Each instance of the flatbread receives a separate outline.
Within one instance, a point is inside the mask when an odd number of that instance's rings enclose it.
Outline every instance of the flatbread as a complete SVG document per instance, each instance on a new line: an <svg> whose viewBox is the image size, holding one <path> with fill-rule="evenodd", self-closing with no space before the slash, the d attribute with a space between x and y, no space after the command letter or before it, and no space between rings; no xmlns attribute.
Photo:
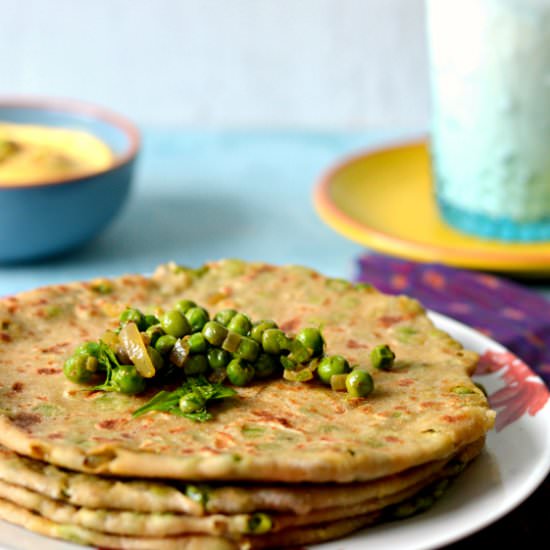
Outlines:
<svg viewBox="0 0 550 550"><path fill-rule="evenodd" d="M0 498L38 514L56 523L73 525L109 534L131 536L162 537L189 534L207 534L239 539L250 532L250 523L254 518L254 514L210 514L198 517L192 515L164 512L137 512L133 509L123 510L100 508L77 507L63 500L57 500L26 488L18 484L0 481ZM325 523L358 516L381 510L391 505L405 501L439 480L453 477L457 472L456 465L457 461L463 466L477 456L481 449L483 441L466 448L452 461L423 479L409 486L383 496L367 498L359 502L342 506L338 506L330 497L327 490L326 499L319 508L305 514L283 513L268 513L272 524L270 532L284 531L288 529Z"/></svg>
<svg viewBox="0 0 550 550"><path fill-rule="evenodd" d="M78 544L94 546L104 548L139 550L238 550L239 546L233 541L220 537L204 535L188 535L177 537L149 538L116 536L103 533L68 524L57 523L6 500L0 499L0 519L20 526L42 535L74 542Z"/></svg>
<svg viewBox="0 0 550 550"><path fill-rule="evenodd" d="M309 269L220 260L195 271L166 265L152 277L126 276L108 281L114 291L100 295L92 282L48 287L0 300L1 347L0 360L0 443L16 452L77 471L122 476L192 480L237 480L290 482L346 482L382 478L428 462L449 458L461 447L482 437L495 419L484 396L470 380L477 356L434 327L417 301L403 297L391 297L341 281L328 279ZM238 398L215 409L215 419L202 424L163 413L153 413L134 419L130 414L151 396L134 397L118 394L88 393L65 379L60 366L80 341L98 338L108 326L115 327L117 314L128 304L138 307L169 307L182 298L190 298L214 311L233 306L254 318L273 318L288 332L304 326L322 326L328 353L342 353L353 363L368 365L371 347L387 342L398 356L394 370L373 372L376 390L366 399L353 399L315 383L294 383L280 380L255 383L238 391ZM456 387L467 388L470 393L452 391Z"/></svg>
<svg viewBox="0 0 550 550"><path fill-rule="evenodd" d="M386 478L368 482L344 484L268 485L212 485L199 487L206 497L199 502L188 497L185 492L187 487L168 482L115 479L64 470L52 465L22 456L4 448L0 448L0 480L7 484L14 484L54 500L61 501L77 507L159 513L167 512L197 516L208 514L244 514L262 511L289 512L300 515L305 515L317 510L329 507L348 507L374 499L380 499L403 491L413 486L428 482L436 476L452 475L453 470L462 468L481 451L484 441L478 440L460 451L448 461L435 461Z"/></svg>
<svg viewBox="0 0 550 550"><path fill-rule="evenodd" d="M414 513L425 509L427 498L439 496L441 480L447 480L446 475L455 476L457 472L449 465L421 487L412 487L395 495L345 508L320 510L311 514L294 516L288 514L272 515L274 528L266 534L244 536L240 533L220 529L220 525L227 525L233 517L210 516L213 534L158 529L161 524L175 526L176 514L150 514L149 525L157 529L143 529L146 514L108 510L78 510L71 506L60 503L21 487L0 482L0 518L25 527L41 534L90 545L113 548L195 549L235 549L274 548L322 542L343 536L365 526L393 518L402 514L403 506L407 513ZM471 461L479 452L481 444L467 447L460 457L465 463ZM186 516L187 520L197 523L208 521L207 517Z"/></svg>
<svg viewBox="0 0 550 550"><path fill-rule="evenodd" d="M133 550L250 550L258 548L277 548L307 544L315 544L343 536L375 522L380 519L381 514L377 512L318 525L301 527L297 529L289 529L278 533L245 538L237 541L218 536L202 535L185 535L173 537L137 537L112 535L73 525L57 523L0 498L0 518L9 522L26 528L36 533L85 545L107 548Z"/></svg>
<svg viewBox="0 0 550 550"><path fill-rule="evenodd" d="M203 504L190 498L185 493L185 486L179 487L162 482L106 478L94 475L68 471L47 463L19 455L12 451L0 446L0 480L18 485L56 500L62 500L72 505L93 508L105 508L133 510L137 512L175 512L197 516L202 516L205 512ZM232 509L231 513L238 512Z"/></svg>
<svg viewBox="0 0 550 550"><path fill-rule="evenodd" d="M237 538L250 532L248 525L253 518L253 514L243 514L227 515L215 514L199 517L169 513L140 513L132 511L80 508L55 500L16 485L0 482L0 497L58 523L75 525L105 533L135 536L162 537L186 534L209 534ZM273 526L271 530L276 532L293 527L322 523L366 514L402 501L418 492L426 484L420 484L392 495L378 499L373 499L350 506L329 508L304 515L282 514L272 515Z"/></svg>

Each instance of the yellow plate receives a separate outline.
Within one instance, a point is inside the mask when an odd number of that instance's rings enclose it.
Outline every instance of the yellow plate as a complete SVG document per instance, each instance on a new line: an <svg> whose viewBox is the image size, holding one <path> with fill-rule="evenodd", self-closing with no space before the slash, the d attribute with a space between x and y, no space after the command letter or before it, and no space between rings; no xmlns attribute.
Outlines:
<svg viewBox="0 0 550 550"><path fill-rule="evenodd" d="M432 184L427 142L423 140L384 148L370 150L346 160L333 168L323 176L314 191L315 206L322 219L335 230L351 239L378 251L419 261L442 263L458 267L515 273L539 275L550 273L550 242L534 243L509 243L478 239L454 230L442 221L438 214L432 190Z"/></svg>

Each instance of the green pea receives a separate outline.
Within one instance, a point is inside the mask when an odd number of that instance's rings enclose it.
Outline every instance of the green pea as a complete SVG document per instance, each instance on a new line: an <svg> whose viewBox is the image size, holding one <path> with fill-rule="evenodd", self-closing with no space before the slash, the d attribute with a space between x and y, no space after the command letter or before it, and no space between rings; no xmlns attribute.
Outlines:
<svg viewBox="0 0 550 550"><path fill-rule="evenodd" d="M192 332L191 327L186 317L176 310L170 310L162 315L160 322L163 329L167 334L175 337L180 338Z"/></svg>
<svg viewBox="0 0 550 550"><path fill-rule="evenodd" d="M170 353L176 342L177 338L174 336L166 334L159 337L156 341L154 346L157 351L163 355Z"/></svg>
<svg viewBox="0 0 550 550"><path fill-rule="evenodd" d="M202 330L204 337L211 345L216 346L221 346L228 332L227 328L219 322L215 321L208 321L204 326Z"/></svg>
<svg viewBox="0 0 550 550"><path fill-rule="evenodd" d="M111 384L120 392L126 394L135 394L144 391L146 387L146 381L137 371L134 365L122 365L112 370Z"/></svg>
<svg viewBox="0 0 550 550"><path fill-rule="evenodd" d="M194 485L188 484L185 488L185 495L193 501L200 504L204 510L205 509L208 501L210 490L209 486Z"/></svg>
<svg viewBox="0 0 550 550"><path fill-rule="evenodd" d="M359 369L355 369L347 375L345 383L348 394L353 397L364 397L370 394L374 388L374 383L370 374L363 370Z"/></svg>
<svg viewBox="0 0 550 550"><path fill-rule="evenodd" d="M293 360L288 356L282 355L279 359L280 363L285 370L295 371L297 368L297 362Z"/></svg>
<svg viewBox="0 0 550 550"><path fill-rule="evenodd" d="M448 487L450 483L450 481L448 478L444 478L436 483L432 493L435 499L436 498L441 498L444 494Z"/></svg>
<svg viewBox="0 0 550 550"><path fill-rule="evenodd" d="M159 320L156 316L151 314L148 314L144 316L144 320L146 327L146 329L152 326L158 325L160 321Z"/></svg>
<svg viewBox="0 0 550 550"><path fill-rule="evenodd" d="M300 341L305 347L312 350L312 357L318 357L322 355L324 351L325 343L321 333L319 329L315 328L308 327L300 330L296 336L296 340Z"/></svg>
<svg viewBox="0 0 550 550"><path fill-rule="evenodd" d="M79 357L87 371L94 373L105 370L105 365L99 362L101 348L97 342L85 342L76 348L73 354L74 357ZM81 375L86 378L84 371Z"/></svg>
<svg viewBox="0 0 550 550"><path fill-rule="evenodd" d="M372 366L378 369L385 370L390 370L392 367L394 362L395 356L394 352L390 349L388 345L384 344L383 345L379 345L372 349L370 357Z"/></svg>
<svg viewBox="0 0 550 550"><path fill-rule="evenodd" d="M238 358L234 358L236 359L231 360L227 366L227 376L231 384L238 386L245 386L253 379L254 373L254 369L243 360Z"/></svg>
<svg viewBox="0 0 550 550"><path fill-rule="evenodd" d="M92 284L91 289L95 292L102 295L106 295L111 294L114 290L113 285L108 281L102 280ZM4 142L0 142L0 157L1 155L1 147Z"/></svg>
<svg viewBox="0 0 550 550"><path fill-rule="evenodd" d="M183 365L184 373L188 376L193 376L201 374L208 372L209 366L206 356L202 355L190 355L185 361Z"/></svg>
<svg viewBox="0 0 550 550"><path fill-rule="evenodd" d="M194 306L196 307L192 307L186 311L185 316L191 328L191 332L197 332L201 331L204 326L209 319L209 315L207 311L203 308L199 306Z"/></svg>
<svg viewBox="0 0 550 550"><path fill-rule="evenodd" d="M237 348L234 353L236 357L252 362L256 359L260 351L260 345L256 341L251 338L246 336L242 336L241 340Z"/></svg>
<svg viewBox="0 0 550 550"><path fill-rule="evenodd" d="M196 307L197 304L194 301L186 299L184 299L179 301L175 304L174 308L178 311L183 315L190 309L193 307Z"/></svg>
<svg viewBox="0 0 550 550"><path fill-rule="evenodd" d="M270 353L275 355L279 355L283 351L288 349L290 345L290 341L283 331L279 329L271 328L273 329L267 329L263 332L262 337L262 347L265 352Z"/></svg>
<svg viewBox="0 0 550 550"><path fill-rule="evenodd" d="M150 345L154 346L159 338L165 334L165 333L162 327L159 322L159 324L155 324L148 327L145 332L149 341Z"/></svg>
<svg viewBox="0 0 550 550"><path fill-rule="evenodd" d="M145 317L141 311L135 308L128 308L124 310L120 316L120 324L125 325L131 322L135 323L140 331L146 330L147 327L145 321Z"/></svg>
<svg viewBox="0 0 550 550"><path fill-rule="evenodd" d="M207 349L208 345L207 341L202 333L198 332L199 333L194 333L188 336L187 339L188 344L190 353L193 354L205 353Z"/></svg>
<svg viewBox="0 0 550 550"><path fill-rule="evenodd" d="M74 351L73 355L84 355L93 357L98 358L100 349L100 345L96 342L90 341L89 342L85 342L79 345Z"/></svg>
<svg viewBox="0 0 550 550"><path fill-rule="evenodd" d="M259 354L259 355L254 364L255 374L260 379L267 378L273 375L279 368L279 364L276 357L272 355L263 352Z"/></svg>
<svg viewBox="0 0 550 550"><path fill-rule="evenodd" d="M151 346L147 346L147 351L155 369L155 371L157 371L161 370L164 366L164 360L161 354L155 348Z"/></svg>
<svg viewBox="0 0 550 550"><path fill-rule="evenodd" d="M435 501L433 496L426 494L421 494L408 500L403 503L396 506L393 513L395 517L404 518L418 513L431 507Z"/></svg>
<svg viewBox="0 0 550 550"><path fill-rule="evenodd" d="M258 512L251 515L248 521L247 530L249 533L253 533L257 535L263 534L268 532L273 528L273 523L271 517L267 514L262 512Z"/></svg>
<svg viewBox="0 0 550 550"><path fill-rule="evenodd" d="M227 326L228 330L232 331L244 336L247 335L252 327L252 324L248 316L242 313L236 313L229 322Z"/></svg>
<svg viewBox="0 0 550 550"><path fill-rule="evenodd" d="M215 321L226 327L232 318L237 314L236 310L230 308L226 308L217 312L214 318L214 322Z"/></svg>
<svg viewBox="0 0 550 550"><path fill-rule="evenodd" d="M204 401L201 397L194 393L190 393L181 397L179 401L179 406L180 410L184 413L193 413L198 411L204 407Z"/></svg>
<svg viewBox="0 0 550 550"><path fill-rule="evenodd" d="M250 337L257 341L260 345L262 341L262 336L265 330L272 328L278 328L276 323L272 320L261 320L254 324L250 331Z"/></svg>
<svg viewBox="0 0 550 550"><path fill-rule="evenodd" d="M312 358L312 352L311 348L306 347L300 340L295 339L290 341L289 349L290 347L289 359L297 363L304 363L308 361Z"/></svg>
<svg viewBox="0 0 550 550"><path fill-rule="evenodd" d="M207 353L207 358L210 368L214 370L220 370L226 367L231 359L231 354L225 350L218 348L210 348Z"/></svg>
<svg viewBox="0 0 550 550"><path fill-rule="evenodd" d="M341 355L325 356L320 362L317 371L319 377L322 382L327 385L330 385L330 379L333 375L340 374L346 374L351 370L348 361Z"/></svg>
<svg viewBox="0 0 550 550"><path fill-rule="evenodd" d="M88 355L81 354L79 355L74 355L68 358L65 362L63 368L64 375L71 381L75 383L83 384L91 382L94 378L97 372L88 368L90 356Z"/></svg>

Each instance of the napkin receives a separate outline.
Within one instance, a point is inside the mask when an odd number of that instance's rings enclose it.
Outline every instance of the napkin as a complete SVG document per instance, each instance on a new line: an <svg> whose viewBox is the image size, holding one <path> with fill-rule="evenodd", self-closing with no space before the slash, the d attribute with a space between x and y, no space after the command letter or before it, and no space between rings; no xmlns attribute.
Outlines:
<svg viewBox="0 0 550 550"><path fill-rule="evenodd" d="M406 294L418 299L425 307L453 318L479 331L500 343L530 366L550 387L550 303L547 299L515 282L486 273L458 269L438 264L426 264L369 253L361 256L357 261L358 269L355 280L370 283L381 291L391 294Z"/></svg>

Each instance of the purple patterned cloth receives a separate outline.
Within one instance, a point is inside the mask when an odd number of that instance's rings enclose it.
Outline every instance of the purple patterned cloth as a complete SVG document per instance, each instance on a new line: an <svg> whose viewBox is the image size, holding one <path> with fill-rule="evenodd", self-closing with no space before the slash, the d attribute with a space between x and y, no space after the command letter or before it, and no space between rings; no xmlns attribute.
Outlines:
<svg viewBox="0 0 550 550"><path fill-rule="evenodd" d="M550 387L550 302L542 296L531 291L516 283L485 273L463 270L437 264L425 264L373 254L366 254L358 259L359 270L356 280L370 283L381 291L392 294L407 294L416 298L426 307L460 321L489 336L506 347L531 367Z"/></svg>

